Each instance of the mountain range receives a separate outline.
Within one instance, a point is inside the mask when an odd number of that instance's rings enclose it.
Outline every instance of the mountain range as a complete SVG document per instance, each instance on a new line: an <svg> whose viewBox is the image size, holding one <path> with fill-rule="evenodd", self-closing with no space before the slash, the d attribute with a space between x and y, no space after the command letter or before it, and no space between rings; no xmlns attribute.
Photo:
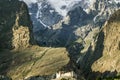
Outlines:
<svg viewBox="0 0 120 80"><path fill-rule="evenodd" d="M30 1L24 1L28 4L29 12L30 16L33 23L33 31L35 40L42 46L44 44L51 44L48 46L51 46L55 44L59 45L63 45L61 43L65 44L64 46L78 39L79 38L80 38L84 39L89 33L92 29L97 28L95 27L101 28L103 25L115 11L119 9L119 3L113 0L87 0L89 1L83 0L75 0L77 1L69 0L63 0L59 1L49 0L37 0L32 2L32 0ZM68 31L68 29L67 26L71 26ZM68 22L67 24L64 22Z"/></svg>
<svg viewBox="0 0 120 80"><path fill-rule="evenodd" d="M119 57L120 49L120 1L118 0L62 0L58 1L52 0L1 0L0 3L0 61L0 80L109 80L120 79L120 55Z"/></svg>

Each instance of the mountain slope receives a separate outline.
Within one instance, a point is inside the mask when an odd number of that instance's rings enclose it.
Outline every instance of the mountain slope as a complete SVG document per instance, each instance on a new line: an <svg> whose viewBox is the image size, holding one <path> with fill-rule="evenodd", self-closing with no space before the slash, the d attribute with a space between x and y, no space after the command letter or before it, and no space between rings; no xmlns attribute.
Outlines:
<svg viewBox="0 0 120 80"><path fill-rule="evenodd" d="M120 55L119 57L120 51L120 10L119 10L115 12L106 23L103 28L99 35L98 41L102 40L101 38L103 38L103 42L104 43L99 42L99 44L103 44L103 46L97 48L99 52L101 52L100 54L104 55L101 57L101 58L94 62L94 64L92 66L92 70L96 72L100 72L103 73L107 71L112 72L116 72L114 71L118 72L115 74L119 74L120 70L120 64L119 66L120 62ZM100 49L98 48L102 48L103 50L104 51L100 51ZM109 72L108 74L105 74L109 76L110 76Z"/></svg>
<svg viewBox="0 0 120 80"><path fill-rule="evenodd" d="M107 4L106 1L102 0L93 0L96 1L93 6L96 9L90 10L90 13L86 13L82 6L77 5L73 6L65 17L61 21L61 17L56 11L55 13L57 17L57 18L53 19L58 22L54 22L50 25L52 26L45 26L43 22L40 23L37 27L43 27L39 29L37 28L35 29L38 30L34 32L35 37L39 44L40 45L45 47L40 47L33 44L37 44L34 41L32 30L33 30L31 22L29 16L27 7L25 3L21 1L15 0L17 1L11 0L1 0L0 3L0 34L1 32L0 39L0 79L5 76L9 76L10 77L14 80L18 80L31 79L35 77L41 78L45 80L47 79L49 80L53 78L56 72L63 70L65 73L70 68L71 71L75 71L75 72L80 78L83 74L86 80L92 79L91 80L98 78L97 77L103 78L110 77L115 77L120 71L119 61L120 61L119 55L120 51L120 27L119 29L120 22L119 24L120 18L120 10L119 10L112 15L111 15L116 9L116 4L114 5L111 3ZM37 11L38 6L36 2L33 2L36 4L30 4L33 5L31 8L32 13L30 13L34 18L35 19L46 21L47 18L48 22L50 20L48 24L52 22L50 13L50 17L46 16L47 14L48 13L44 11L48 11L52 9L51 13L53 12L54 14L54 8L49 5L45 3L44 3L42 8ZM100 28L109 17L110 16L110 14L111 16L104 26L104 27L100 32ZM45 12L45 15L43 13L41 17L41 11ZM36 17L36 12L40 15ZM98 20L97 23L93 20ZM65 9L65 6L61 7ZM100 23L102 19L103 23ZM48 6L50 8L47 10ZM99 27L95 28L93 28L97 26ZM101 4L102 6L99 5ZM109 13L108 15L106 14ZM58 48L53 48L56 47ZM71 63L73 64L68 64Z"/></svg>
<svg viewBox="0 0 120 80"><path fill-rule="evenodd" d="M51 48L43 47L33 46L29 48L27 48L23 51L14 51L4 50L0 52L0 75L3 75L8 76L14 80L21 80L28 79L32 77L39 76L43 76L41 77L47 76L45 77L55 75L55 73L61 69L63 67L69 63L69 59L67 55L68 54L65 48ZM48 78L50 79L53 77Z"/></svg>
<svg viewBox="0 0 120 80"><path fill-rule="evenodd" d="M13 79L11 80L24 80L34 76L47 76L55 74L58 71L69 63L69 59L67 50L63 47L59 48L43 47L38 47L40 46L34 45L36 44L33 37L31 20L30 20L27 6L24 2L16 0L1 0L0 3L1 7L0 5L0 42L0 80L7 79L9 77ZM8 77L4 77L7 76L9 76ZM51 79L50 77L49 79Z"/></svg>

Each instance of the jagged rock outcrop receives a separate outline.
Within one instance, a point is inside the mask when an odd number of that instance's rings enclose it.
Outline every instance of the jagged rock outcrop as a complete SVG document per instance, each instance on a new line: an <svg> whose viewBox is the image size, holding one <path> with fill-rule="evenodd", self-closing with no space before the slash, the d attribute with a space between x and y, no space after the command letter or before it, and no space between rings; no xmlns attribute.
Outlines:
<svg viewBox="0 0 120 80"><path fill-rule="evenodd" d="M33 22L34 27L33 28L34 33L35 32L41 30L42 30L55 24L59 22L63 17L56 12L54 8L51 8L53 7L49 4L51 3L49 3L45 0L39 0L37 1L39 2L30 4L29 10L31 18L31 19Z"/></svg>
<svg viewBox="0 0 120 80"><path fill-rule="evenodd" d="M102 26L106 20L108 20L111 14L113 14L117 9L118 11L119 6L118 8L117 3L116 4L114 0L93 0L93 1L90 8L91 12L89 13L92 13L94 15L94 19L93 20L96 25Z"/></svg>
<svg viewBox="0 0 120 80"><path fill-rule="evenodd" d="M34 44L34 41L32 31L32 24L30 20L30 17L28 13L27 5L25 3L21 2L17 1L19 0L14 1L8 0L1 0L0 3L1 7L0 5L0 34L1 32L0 41L0 48L11 49L21 49L19 48L23 49L31 45L32 44Z"/></svg>

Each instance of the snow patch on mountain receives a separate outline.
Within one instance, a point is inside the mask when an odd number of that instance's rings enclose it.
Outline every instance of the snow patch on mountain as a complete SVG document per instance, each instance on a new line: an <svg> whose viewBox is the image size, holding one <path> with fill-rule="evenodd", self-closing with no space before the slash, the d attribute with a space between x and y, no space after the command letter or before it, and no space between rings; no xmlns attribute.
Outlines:
<svg viewBox="0 0 120 80"><path fill-rule="evenodd" d="M48 0L48 1L51 5L57 12L63 16L66 16L67 12L71 9L68 8L70 8L77 3L81 1L82 0Z"/></svg>
<svg viewBox="0 0 120 80"><path fill-rule="evenodd" d="M51 7L55 9L55 11L59 13L60 15L65 16L66 16L66 15L71 8L73 8L74 5L80 2L82 4L78 5L81 6L86 12L87 8L90 8L93 3L97 1L95 0L20 0L23 1L30 7L30 4L34 3L38 3L38 4L44 1L45 2L46 2L51 5ZM109 3L111 1L115 1L116 3L120 3L120 0L109 0Z"/></svg>
<svg viewBox="0 0 120 80"><path fill-rule="evenodd" d="M109 17L105 15L107 15L107 13L113 14L112 13L118 8L114 6L118 5L115 3L119 3L120 1L120 0L20 0L23 1L26 3L27 3L28 7L29 7L29 11L31 18L32 19L35 30L36 32L36 29L41 28L41 26L45 27L49 28L48 27L53 25L57 23L61 20L67 15L69 11L73 10L77 7L80 6L89 16L90 12L94 13L94 12L97 14L93 14L92 16L94 15L94 23L97 20L101 19L102 20L104 18ZM99 7L96 9L95 5Z"/></svg>
<svg viewBox="0 0 120 80"><path fill-rule="evenodd" d="M81 1L83 2L86 0L42 0L44 1L40 0L21 0L19 1L24 1L30 8L30 4L35 3L39 3L37 4L44 2L46 2L51 5L51 7L55 9L55 11L59 13L60 15L65 16L66 16L67 12L71 9L69 8L73 8L71 7L73 6Z"/></svg>
<svg viewBox="0 0 120 80"><path fill-rule="evenodd" d="M120 3L120 0L115 0L116 3Z"/></svg>

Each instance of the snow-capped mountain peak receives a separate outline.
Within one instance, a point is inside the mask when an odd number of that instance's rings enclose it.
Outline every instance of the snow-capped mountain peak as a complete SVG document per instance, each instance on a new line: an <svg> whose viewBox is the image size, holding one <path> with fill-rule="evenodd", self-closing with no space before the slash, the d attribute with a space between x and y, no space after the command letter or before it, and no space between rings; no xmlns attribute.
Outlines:
<svg viewBox="0 0 120 80"><path fill-rule="evenodd" d="M27 3L28 7L29 6L31 5L29 4L36 3L46 2L51 5L51 7L55 9L55 11L59 13L60 15L65 16L66 16L66 15L70 9L71 8L75 5L75 4L80 3L80 5L82 8L86 8L84 10L87 8L91 7L93 3L97 2L95 1L101 1L99 0L22 0ZM115 1L116 3L120 3L120 0L104 0L107 1L111 2Z"/></svg>
<svg viewBox="0 0 120 80"><path fill-rule="evenodd" d="M36 3L38 1L36 0L20 0L18 1L23 1L28 5L30 5L32 3Z"/></svg>
<svg viewBox="0 0 120 80"><path fill-rule="evenodd" d="M40 3L44 1L45 2L46 2L51 5L51 7L55 9L55 11L59 13L60 15L65 16L66 16L67 12L69 11L71 7L77 3L82 2L80 1L85 1L83 0L23 0L26 4L27 2L28 7L29 6L33 3Z"/></svg>
<svg viewBox="0 0 120 80"><path fill-rule="evenodd" d="M41 29L43 28L47 28L45 27L49 28L53 25L57 23L65 17L66 17L66 16L69 12L69 11L73 10L77 7L81 7L87 14L93 17L93 21L95 22L99 22L101 19L104 23L104 20L108 19L111 13L112 14L117 8L118 10L117 4L118 2L119 4L120 0L19 0L21 1L25 1L23 2L27 3L27 4L29 8L29 12L31 16L32 22L33 20L34 29L35 33L37 30L38 32L41 27Z"/></svg>

